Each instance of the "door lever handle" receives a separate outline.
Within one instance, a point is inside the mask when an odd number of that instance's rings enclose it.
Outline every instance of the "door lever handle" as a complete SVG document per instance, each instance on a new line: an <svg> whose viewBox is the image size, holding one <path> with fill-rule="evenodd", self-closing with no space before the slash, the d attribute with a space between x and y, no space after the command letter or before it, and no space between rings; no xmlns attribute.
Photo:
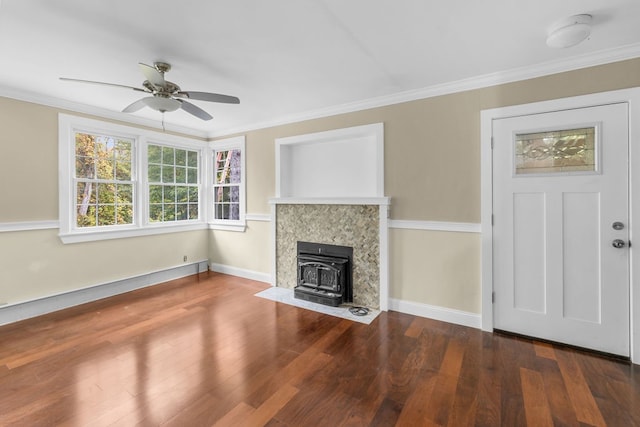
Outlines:
<svg viewBox="0 0 640 427"><path fill-rule="evenodd" d="M620 239L616 239L612 241L612 246L615 248L624 248L626 245L625 241Z"/></svg>

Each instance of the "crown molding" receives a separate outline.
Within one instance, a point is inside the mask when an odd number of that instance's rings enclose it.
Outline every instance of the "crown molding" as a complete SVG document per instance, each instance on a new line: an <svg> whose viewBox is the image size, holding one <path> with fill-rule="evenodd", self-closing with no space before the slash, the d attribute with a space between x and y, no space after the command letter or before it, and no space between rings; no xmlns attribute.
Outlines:
<svg viewBox="0 0 640 427"><path fill-rule="evenodd" d="M28 102L69 111L122 122L135 125L157 129L161 131L177 133L204 139L208 138L208 132L194 129L165 123L164 130L163 130L161 121L134 116L129 114L110 110L62 99L4 86L0 86L0 97L10 98L20 101Z"/></svg>
<svg viewBox="0 0 640 427"><path fill-rule="evenodd" d="M219 129L208 134L209 138L219 137L299 122L396 104L483 88L541 77L640 57L640 42L616 48L571 57L513 69L431 86L334 106L285 116L272 120L256 123L252 125Z"/></svg>
<svg viewBox="0 0 640 427"><path fill-rule="evenodd" d="M498 72L431 86L329 107L292 114L269 120L252 124L206 131L169 124L165 124L165 131L173 132L204 139L210 139L299 122L423 99L536 78L564 72L626 60L640 57L640 42L620 47L519 68ZM0 96L108 119L161 130L162 126L159 121L131 115L124 113L8 87L0 85Z"/></svg>

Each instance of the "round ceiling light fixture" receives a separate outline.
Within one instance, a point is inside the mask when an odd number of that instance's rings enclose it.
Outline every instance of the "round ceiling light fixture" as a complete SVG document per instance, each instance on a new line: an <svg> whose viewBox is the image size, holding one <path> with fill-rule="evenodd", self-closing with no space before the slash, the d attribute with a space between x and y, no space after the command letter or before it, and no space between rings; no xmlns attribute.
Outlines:
<svg viewBox="0 0 640 427"><path fill-rule="evenodd" d="M546 42L549 47L556 48L565 48L574 46L580 43L589 37L591 30L591 26L592 16L587 14L578 14L562 20L553 25L548 34Z"/></svg>
<svg viewBox="0 0 640 427"><path fill-rule="evenodd" d="M181 103L177 100L169 97L157 96L143 98L147 106L162 113L167 112L171 112L176 110L181 107Z"/></svg>

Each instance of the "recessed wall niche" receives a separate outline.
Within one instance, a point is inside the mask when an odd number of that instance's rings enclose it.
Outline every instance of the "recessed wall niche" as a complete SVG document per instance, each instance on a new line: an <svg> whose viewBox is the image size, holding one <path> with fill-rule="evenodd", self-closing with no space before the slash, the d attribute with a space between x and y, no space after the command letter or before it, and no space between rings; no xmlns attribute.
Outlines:
<svg viewBox="0 0 640 427"><path fill-rule="evenodd" d="M371 124L311 134L276 139L276 198L331 198L354 197L384 197L384 131L382 123Z"/></svg>

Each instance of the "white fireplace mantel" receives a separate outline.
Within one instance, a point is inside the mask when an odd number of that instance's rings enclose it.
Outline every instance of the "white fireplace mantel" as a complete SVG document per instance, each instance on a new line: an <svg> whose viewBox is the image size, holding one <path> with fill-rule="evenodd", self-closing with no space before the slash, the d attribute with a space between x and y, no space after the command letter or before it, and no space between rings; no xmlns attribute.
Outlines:
<svg viewBox="0 0 640 427"><path fill-rule="evenodd" d="M294 204L339 205L372 205L389 206L391 202L390 197L282 197L278 198L273 198L269 199L269 203L273 205L280 204Z"/></svg>

